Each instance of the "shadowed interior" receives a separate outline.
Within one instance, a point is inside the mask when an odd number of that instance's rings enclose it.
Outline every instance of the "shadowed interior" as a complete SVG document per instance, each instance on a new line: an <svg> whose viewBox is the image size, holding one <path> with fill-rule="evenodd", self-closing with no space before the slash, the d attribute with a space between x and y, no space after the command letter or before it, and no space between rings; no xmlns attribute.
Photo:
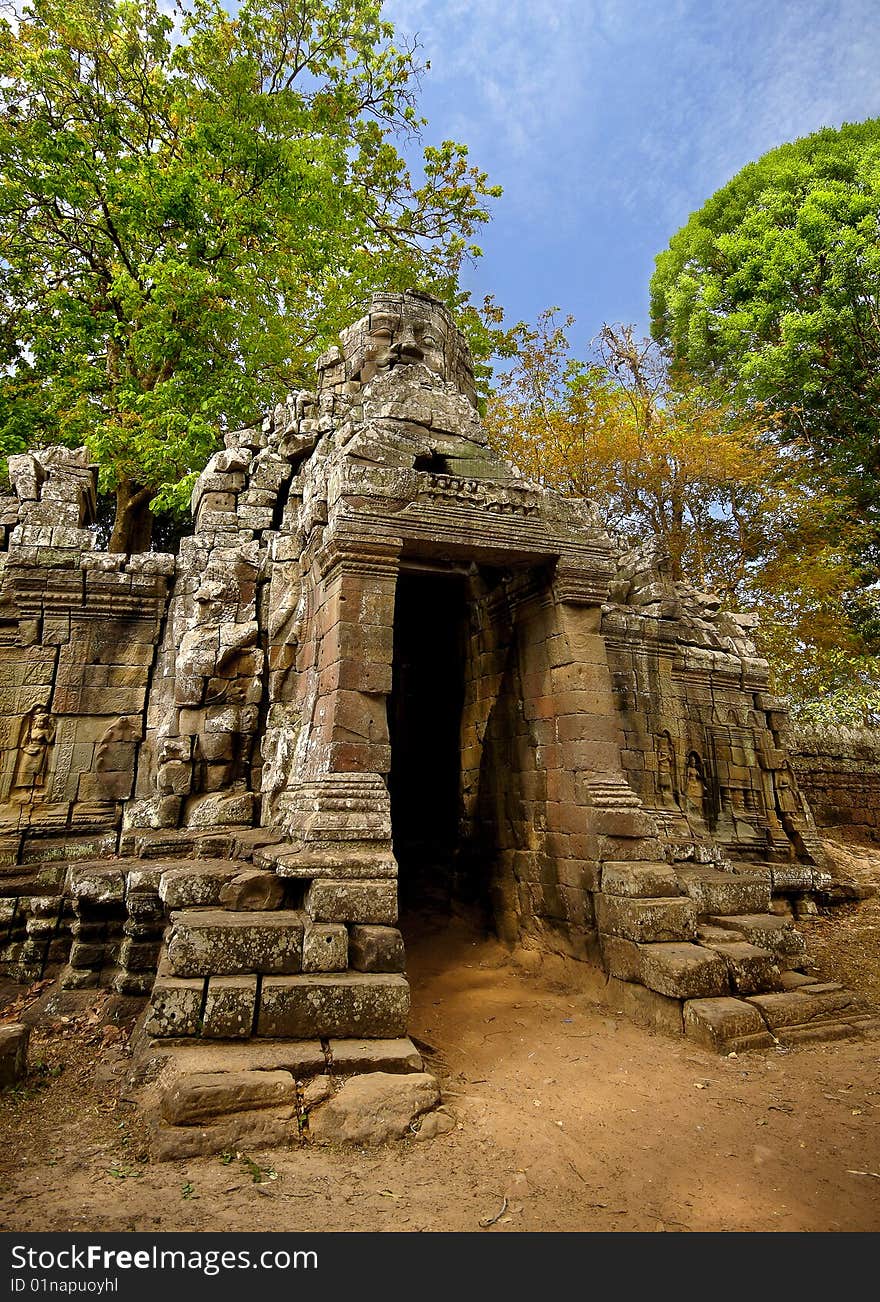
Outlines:
<svg viewBox="0 0 880 1302"><path fill-rule="evenodd" d="M464 578L458 574L402 572L397 583L394 625L393 687L388 703L392 758L390 785L394 851L400 867L400 905L404 912L429 908L450 909L459 894L456 872L461 819L460 792L461 767L460 740L467 624L467 590Z"/></svg>

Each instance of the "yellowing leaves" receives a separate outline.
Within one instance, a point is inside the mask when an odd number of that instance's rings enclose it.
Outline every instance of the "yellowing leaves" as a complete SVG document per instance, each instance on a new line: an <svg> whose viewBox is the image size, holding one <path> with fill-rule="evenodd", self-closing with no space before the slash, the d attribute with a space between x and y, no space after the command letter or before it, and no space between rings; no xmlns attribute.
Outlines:
<svg viewBox="0 0 880 1302"><path fill-rule="evenodd" d="M492 443L528 477L566 494L588 497L598 505L608 528L626 540L653 535L667 544L675 576L687 576L718 592L727 604L760 613L760 640L775 672L778 687L804 705L836 691L839 700L875 690L876 668L851 617L852 595L857 585L853 557L863 545L858 526L846 515L846 497L817 475L807 448L796 441L780 442L776 414L758 403L740 410L711 389L697 384L657 346L637 339L630 327L604 327L584 363L572 357L566 332L574 322L551 309L532 327L522 323L511 333L516 358L488 405L486 423Z"/></svg>
<svg viewBox="0 0 880 1302"><path fill-rule="evenodd" d="M693 385L673 382L665 358L649 342L638 343L630 329L604 328L588 364L572 359L565 331L573 321L558 322L553 310L543 313L535 329L522 325L517 329L518 357L487 408L487 426L495 445L529 477L566 493L589 497L604 509L609 527L625 532L652 531L668 545L675 573L680 576L686 567L693 576L710 580L717 535L736 531L735 510L748 493L756 493L767 475L764 452L769 421L763 412L741 419Z"/></svg>

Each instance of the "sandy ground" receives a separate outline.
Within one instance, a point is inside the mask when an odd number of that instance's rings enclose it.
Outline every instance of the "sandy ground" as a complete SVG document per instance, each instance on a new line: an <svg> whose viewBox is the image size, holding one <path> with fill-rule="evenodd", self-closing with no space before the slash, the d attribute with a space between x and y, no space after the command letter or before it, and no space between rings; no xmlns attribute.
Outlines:
<svg viewBox="0 0 880 1302"><path fill-rule="evenodd" d="M28 1082L0 1097L0 1225L5 1230L158 1231L536 1231L880 1231L880 1038L718 1058L685 1043L639 1029L583 995L558 965L528 972L495 943L461 924L422 932L410 945L409 969L414 995L412 1034L435 1050L427 1058L458 1121L452 1133L426 1142L404 1141L380 1150L294 1148L152 1165L145 1160L146 1138L133 1105L117 1096L128 1065L125 1035L116 1025L104 1025L101 999L81 1017L34 1033ZM805 928L817 975L842 978L852 969L880 1003L880 902L871 899L810 921ZM880 856L867 852L863 872L880 871Z"/></svg>

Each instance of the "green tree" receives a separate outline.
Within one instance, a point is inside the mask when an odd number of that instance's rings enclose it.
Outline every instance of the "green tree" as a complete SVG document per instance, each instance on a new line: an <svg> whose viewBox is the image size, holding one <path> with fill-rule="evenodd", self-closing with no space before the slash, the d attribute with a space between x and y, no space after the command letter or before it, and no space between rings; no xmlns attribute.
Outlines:
<svg viewBox="0 0 880 1302"><path fill-rule="evenodd" d="M659 255L651 285L652 334L700 380L720 385L741 404L767 403L779 415L782 438L805 440L827 478L842 485L851 504L850 526L865 544L861 523L869 523L872 546L861 553L876 560L880 527L880 118L823 131L770 151L719 189L671 240L668 249Z"/></svg>
<svg viewBox="0 0 880 1302"><path fill-rule="evenodd" d="M150 544L151 504L180 503L188 478L213 448L218 426L235 427L309 377L308 367L372 288L425 287L458 309L467 305L457 286L462 260L480 253L471 236L488 217L487 200L499 192L468 161L466 147L449 141L423 150L420 177L413 178L396 144L420 132L414 97L419 71L412 48L399 48L377 0L244 0L233 17L216 0L183 0L173 23L156 0L35 0L0 26L0 260L6 275L0 311L0 451L16 451L24 441L85 442L101 465L103 486L117 494L112 550L138 550Z"/></svg>

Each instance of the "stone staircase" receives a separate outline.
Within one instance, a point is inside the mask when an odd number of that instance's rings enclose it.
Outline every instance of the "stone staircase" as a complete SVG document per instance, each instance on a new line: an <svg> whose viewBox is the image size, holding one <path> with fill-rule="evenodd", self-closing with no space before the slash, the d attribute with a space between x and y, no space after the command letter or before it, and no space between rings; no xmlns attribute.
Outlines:
<svg viewBox="0 0 880 1302"><path fill-rule="evenodd" d="M880 1028L880 1019L837 983L821 983L799 970L805 963L805 944L791 917L771 912L772 865L753 864L737 872L715 863L681 862L604 864L602 876L603 900L599 914L604 956L614 985L622 981L643 986L641 999L633 992L618 994L620 1004L639 1021L682 1033L711 1051L725 1052L842 1038L873 1032Z"/></svg>
<svg viewBox="0 0 880 1302"><path fill-rule="evenodd" d="M283 879L273 870L211 862L172 867L160 875L157 894L170 915L139 1049L139 1061L158 1067L158 1098L152 1110L152 1151L158 1159L285 1142L320 1128L315 1112L344 1090L344 1083L371 1074L392 1097L409 1094L400 1077L440 1094L433 1079L422 1074L422 1058L406 1035L410 1000L400 933L388 926L317 921L303 904L307 891L301 879Z"/></svg>
<svg viewBox="0 0 880 1302"><path fill-rule="evenodd" d="M71 863L67 883L55 898L34 901L26 919L15 899L6 904L22 958L72 944L61 980L68 989L111 986L121 994L150 994L144 1032L153 1042L308 1042L327 1055L333 1043L404 1042L409 1004L402 939L393 925L320 920L296 848L273 845L266 835L214 829L197 833L144 832L128 836L123 857ZM675 862L668 862L650 819L630 789L605 780L589 785L597 806L595 824L603 855L594 893L596 922L611 998L633 1019L688 1038L719 1052L859 1034L875 1030L878 1020L842 987L816 981L802 971L805 945L790 916L771 911L771 895L786 864L700 862L701 848L676 847ZM346 882L340 850L327 851L327 864L311 859L352 911L378 905L357 895L372 883Z"/></svg>
<svg viewBox="0 0 880 1302"><path fill-rule="evenodd" d="M388 928L315 922L304 909L291 906L299 884L283 882L276 874L236 863L209 862L165 867L158 880L158 895L170 916L144 1031L153 1038L201 1037L211 1039L271 1038L315 1040L328 1037L394 1039L405 1036L410 992L403 974L403 945L381 943Z"/></svg>

